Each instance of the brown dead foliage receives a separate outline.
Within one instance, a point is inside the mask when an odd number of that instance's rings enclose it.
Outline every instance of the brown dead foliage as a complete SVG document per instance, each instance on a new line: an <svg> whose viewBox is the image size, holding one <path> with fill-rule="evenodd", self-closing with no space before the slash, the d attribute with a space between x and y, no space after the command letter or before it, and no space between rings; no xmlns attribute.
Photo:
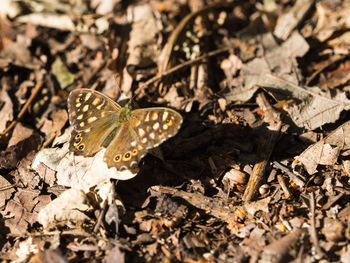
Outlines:
<svg viewBox="0 0 350 263"><path fill-rule="evenodd" d="M350 1L285 0L281 1L179 1L173 0L141 2L104 0L90 1L16 1L4 0L0 9L0 230L0 258L5 262L298 262L350 262L350 192L349 67ZM70 91L82 88L97 90L117 101L131 100L140 107L169 106L182 114L184 121L178 134L147 154L139 163L140 171L133 179L117 182L104 168L99 154L89 158L74 155L68 151L71 130L67 108L67 98Z"/></svg>

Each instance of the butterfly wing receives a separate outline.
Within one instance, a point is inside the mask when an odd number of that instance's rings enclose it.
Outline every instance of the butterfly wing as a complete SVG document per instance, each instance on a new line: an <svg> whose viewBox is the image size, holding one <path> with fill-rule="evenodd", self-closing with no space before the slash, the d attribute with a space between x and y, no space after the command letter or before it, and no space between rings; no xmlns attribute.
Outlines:
<svg viewBox="0 0 350 263"><path fill-rule="evenodd" d="M121 128L114 138L113 138L104 155L104 161L107 163L108 167L116 167L117 170L121 170L130 169L132 172L138 169L137 163L147 152L146 148L141 147L136 140L136 136L134 132L130 127L129 123L124 123Z"/></svg>
<svg viewBox="0 0 350 263"><path fill-rule="evenodd" d="M180 114L169 108L161 107L157 108L137 109L132 111L128 122L121 125L123 126L107 148L104 157L107 164L110 167L115 166L118 170L129 169L135 169L139 160L146 154L148 149L158 146L160 144L170 137L174 136L178 131L182 122L182 118Z"/></svg>
<svg viewBox="0 0 350 263"><path fill-rule="evenodd" d="M100 93L89 89L80 89L78 90L73 90L68 97L68 107L70 123L74 128L71 136L70 145L70 150L79 155L92 156L104 147L106 147L110 141L113 134L117 133L121 126L118 120L117 112L122 108L117 103Z"/></svg>
<svg viewBox="0 0 350 263"><path fill-rule="evenodd" d="M136 135L137 141L141 146L147 149L153 148L159 145L167 139L174 136L178 131L181 126L183 120L181 115L177 112L169 108L161 107L154 107L156 108L138 109L132 111L131 116L129 121L129 125Z"/></svg>

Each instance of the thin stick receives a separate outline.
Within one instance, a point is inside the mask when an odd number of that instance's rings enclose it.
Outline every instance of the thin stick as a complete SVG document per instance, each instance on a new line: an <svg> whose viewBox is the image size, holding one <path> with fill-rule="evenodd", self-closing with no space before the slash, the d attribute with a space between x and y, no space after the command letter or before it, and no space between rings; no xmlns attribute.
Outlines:
<svg viewBox="0 0 350 263"><path fill-rule="evenodd" d="M96 233L97 233L98 230L106 213L108 202L108 196L104 201L101 209L101 213L99 215L95 226L94 227L93 232ZM113 199L113 201L115 196L115 192L114 190L116 185L118 181L112 180L112 183L110 188L110 192L112 192Z"/></svg>
<svg viewBox="0 0 350 263"><path fill-rule="evenodd" d="M6 136L7 133L11 131L18 122L24 115L28 109L32 102L39 92L43 85L43 81L42 83L41 81L37 83L32 92L30 96L25 104L19 113L16 120L12 121L12 122L0 135L0 137L5 136Z"/></svg>
<svg viewBox="0 0 350 263"><path fill-rule="evenodd" d="M226 47L219 49L215 50L196 58L192 60L187 61L172 68L150 79L138 88L136 89L135 93L138 93L143 90L151 84L181 69L196 63L200 62L200 61L205 59L219 54L227 51L231 49L231 47Z"/></svg>
<svg viewBox="0 0 350 263"><path fill-rule="evenodd" d="M315 200L314 193L312 192L308 194L310 195L310 197L309 202L310 200L310 210L311 216L310 221L310 235L315 248L315 250L320 259L324 257L324 254L319 245L319 240L318 240L316 228L315 223Z"/></svg>

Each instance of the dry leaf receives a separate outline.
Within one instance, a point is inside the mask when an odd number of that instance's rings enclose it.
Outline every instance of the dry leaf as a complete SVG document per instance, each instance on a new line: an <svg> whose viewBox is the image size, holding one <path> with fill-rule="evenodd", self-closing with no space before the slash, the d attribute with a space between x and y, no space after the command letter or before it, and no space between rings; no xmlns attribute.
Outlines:
<svg viewBox="0 0 350 263"><path fill-rule="evenodd" d="M38 215L38 222L43 225L44 228L54 227L57 223L66 221L79 222L89 219L89 217L85 214L93 209L91 202L87 196L82 190L74 189L69 189L61 194L58 198L55 199L41 210Z"/></svg>
<svg viewBox="0 0 350 263"><path fill-rule="evenodd" d="M346 122L346 123L339 127L333 131L326 137L318 142L308 147L303 153L296 157L292 165L294 169L300 162L303 165L307 172L311 175L315 173L318 165L334 165L336 162L339 155L340 151L344 150L348 150L350 145L350 122Z"/></svg>

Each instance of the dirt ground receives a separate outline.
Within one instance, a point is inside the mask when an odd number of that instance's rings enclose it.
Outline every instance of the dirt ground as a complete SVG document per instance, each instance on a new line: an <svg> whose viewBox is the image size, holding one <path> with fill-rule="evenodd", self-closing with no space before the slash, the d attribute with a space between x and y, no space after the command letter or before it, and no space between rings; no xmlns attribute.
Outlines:
<svg viewBox="0 0 350 263"><path fill-rule="evenodd" d="M244 1L165 0L143 1L96 0L90 1L56 0L51 1L1 0L0 9L0 252L1 262L118 262L337 262L350 263L350 116L347 112L350 108L350 1L328 0L258 0Z"/></svg>

